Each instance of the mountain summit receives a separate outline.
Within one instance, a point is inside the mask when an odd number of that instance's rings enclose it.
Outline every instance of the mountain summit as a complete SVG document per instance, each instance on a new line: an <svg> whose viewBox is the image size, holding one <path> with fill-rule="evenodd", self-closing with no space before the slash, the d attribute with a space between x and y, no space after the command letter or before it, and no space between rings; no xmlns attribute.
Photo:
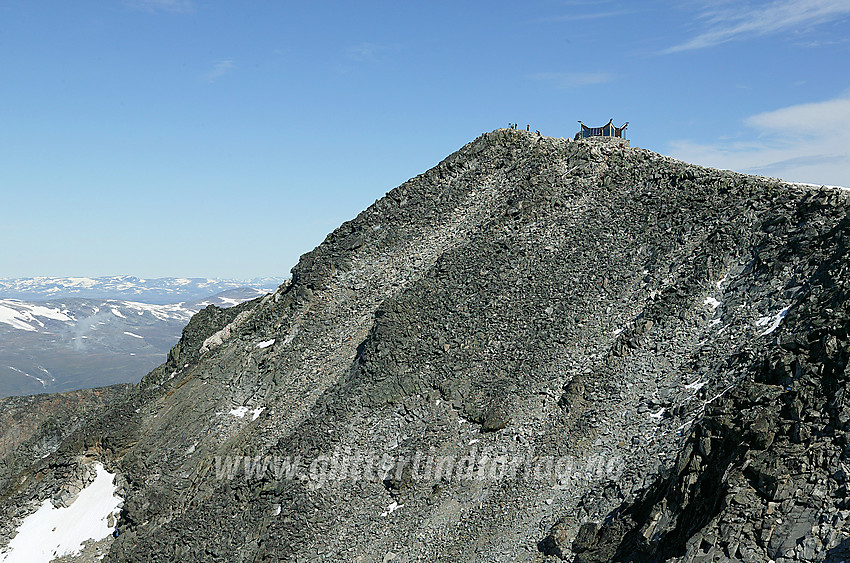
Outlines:
<svg viewBox="0 0 850 563"><path fill-rule="evenodd" d="M292 270L292 278L270 295L226 309L206 307L190 320L168 360L133 387L90 401L74 425L43 424L20 437L5 435L0 468L0 546L23 532L51 498L58 512L110 472L124 504L119 517L102 514L118 531L62 551L105 561L658 561L838 561L850 556L848 477L848 340L847 281L850 229L847 194L691 165L638 148L546 137L504 128L483 135L426 172L404 183L329 235Z"/></svg>

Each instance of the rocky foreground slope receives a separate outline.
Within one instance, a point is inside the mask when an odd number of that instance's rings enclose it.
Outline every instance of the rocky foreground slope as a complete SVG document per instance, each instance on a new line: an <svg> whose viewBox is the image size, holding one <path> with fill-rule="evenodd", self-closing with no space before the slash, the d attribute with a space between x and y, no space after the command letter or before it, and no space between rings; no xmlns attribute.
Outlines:
<svg viewBox="0 0 850 563"><path fill-rule="evenodd" d="M331 234L295 267L291 281L266 297L228 309L208 307L192 318L168 361L30 465L6 477L0 496L0 546L44 499L56 497L79 465L99 461L118 475L125 500L116 538L100 544L108 561L658 561L840 561L850 557L848 471L848 238L847 195L837 190L815 189L685 164L645 150L498 129L476 139L432 169L397 188Z"/></svg>

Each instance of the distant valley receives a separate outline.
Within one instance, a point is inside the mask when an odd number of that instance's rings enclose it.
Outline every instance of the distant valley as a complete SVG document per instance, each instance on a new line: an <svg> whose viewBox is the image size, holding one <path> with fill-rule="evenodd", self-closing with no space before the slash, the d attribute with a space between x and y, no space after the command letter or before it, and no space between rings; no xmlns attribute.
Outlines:
<svg viewBox="0 0 850 563"><path fill-rule="evenodd" d="M229 307L260 296L275 289L284 279L268 278L247 281L171 278L146 280L127 276L103 278L54 278L0 279L0 397L48 392L56 392L137 381L149 371L164 361L169 350L179 340L182 330L193 314L207 306ZM162 303L170 296L172 303Z"/></svg>

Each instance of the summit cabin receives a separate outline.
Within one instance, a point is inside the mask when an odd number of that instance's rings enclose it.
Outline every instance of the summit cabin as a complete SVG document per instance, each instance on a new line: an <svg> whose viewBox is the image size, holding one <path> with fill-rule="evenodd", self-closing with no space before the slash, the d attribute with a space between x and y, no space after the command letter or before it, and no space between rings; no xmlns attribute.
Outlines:
<svg viewBox="0 0 850 563"><path fill-rule="evenodd" d="M609 140L618 144L628 146L629 142L624 137L624 133L628 125L628 121L620 127L613 126L613 118L607 124L601 127L588 127L579 121L581 129L575 136L575 140L586 139L592 139Z"/></svg>

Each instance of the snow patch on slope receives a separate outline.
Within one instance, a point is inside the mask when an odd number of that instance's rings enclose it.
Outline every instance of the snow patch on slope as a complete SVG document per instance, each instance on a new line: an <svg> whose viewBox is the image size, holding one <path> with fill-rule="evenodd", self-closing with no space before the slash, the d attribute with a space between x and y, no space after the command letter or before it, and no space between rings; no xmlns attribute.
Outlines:
<svg viewBox="0 0 850 563"><path fill-rule="evenodd" d="M760 318L756 323L756 326L762 326L769 325L765 331L761 333L761 337L772 333L776 329L787 314L787 313L791 306L788 306L772 317L769 316Z"/></svg>
<svg viewBox="0 0 850 563"><path fill-rule="evenodd" d="M29 563L48 562L57 557L78 554L83 547L83 543L89 540L97 541L107 538L114 530L108 523L111 515L114 520L118 518L123 500L115 495L114 475L108 472L101 464L96 463L96 479L79 493L78 497L69 507L55 508L49 499L44 500L39 510L27 517L18 529L17 535L11 540L5 553L0 554L0 563Z"/></svg>
<svg viewBox="0 0 850 563"><path fill-rule="evenodd" d="M32 331L39 330L33 323L40 327L44 327L44 323L38 319L38 317L46 319L68 322L74 320L57 308L51 308L31 303L8 299L0 300L0 323L5 323L19 330Z"/></svg>
<svg viewBox="0 0 850 563"><path fill-rule="evenodd" d="M242 418L250 412L252 416L251 419L253 421L257 420L262 413L265 409L265 407L260 407L252 409L246 406L239 406L230 410L228 414L238 418Z"/></svg>

